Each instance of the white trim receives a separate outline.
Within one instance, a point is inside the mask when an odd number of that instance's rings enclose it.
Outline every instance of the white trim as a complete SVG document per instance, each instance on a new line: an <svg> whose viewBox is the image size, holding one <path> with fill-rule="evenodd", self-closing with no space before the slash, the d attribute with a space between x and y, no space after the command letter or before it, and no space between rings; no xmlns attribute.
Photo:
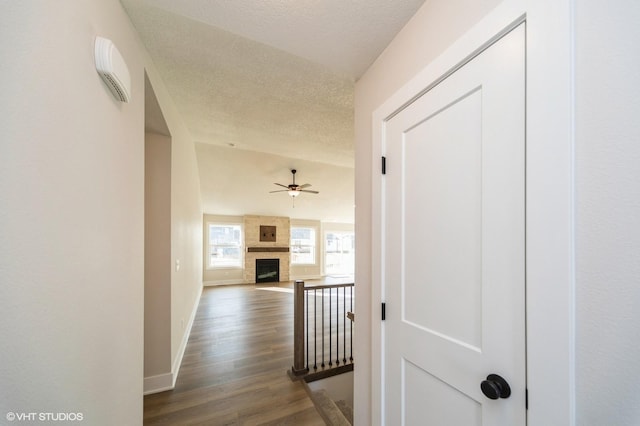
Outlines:
<svg viewBox="0 0 640 426"><path fill-rule="evenodd" d="M204 281L202 285L206 287L213 286L235 285L237 284L246 284L245 280L241 278L237 278L239 279L218 280Z"/></svg>
<svg viewBox="0 0 640 426"><path fill-rule="evenodd" d="M205 268L208 271L219 271L223 270L236 271L240 271L244 270L244 267L234 266L223 266L215 267L209 266ZM243 252L243 254L246 250L247 249L241 248ZM207 252L207 256L211 255Z"/></svg>
<svg viewBox="0 0 640 426"><path fill-rule="evenodd" d="M383 142L384 122L399 111L432 84L458 67L462 58L472 58L483 46L526 17L527 27L527 252L527 366L529 399L528 422L529 426L558 425L575 426L574 319L573 174L573 4L573 0L505 0L442 54L395 93L372 114L372 226L371 349L372 425L384 424L383 340L384 327L380 317L380 305L384 298L381 278L384 274L381 250L385 239L383 209L384 181L379 171L380 159L384 151Z"/></svg>
<svg viewBox="0 0 640 426"><path fill-rule="evenodd" d="M298 275L300 276L290 277L290 281L301 280L305 281L310 280L321 279L324 277L321 275Z"/></svg>
<svg viewBox="0 0 640 426"><path fill-rule="evenodd" d="M166 373L162 374L143 378L144 380L143 395L147 395L161 392L174 389L174 384L173 373Z"/></svg>
<svg viewBox="0 0 640 426"><path fill-rule="evenodd" d="M574 210L574 49L573 0L527 0L527 260L527 348L529 402L528 425L575 425L575 324L574 305L575 301Z"/></svg>

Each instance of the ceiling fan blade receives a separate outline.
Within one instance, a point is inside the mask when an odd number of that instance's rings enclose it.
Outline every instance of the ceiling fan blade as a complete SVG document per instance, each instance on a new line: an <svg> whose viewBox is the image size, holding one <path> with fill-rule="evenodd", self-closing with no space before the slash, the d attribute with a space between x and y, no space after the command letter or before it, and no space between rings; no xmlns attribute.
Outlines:
<svg viewBox="0 0 640 426"><path fill-rule="evenodd" d="M303 192L315 194L319 194L318 191L302 189L307 188L313 186L308 183L301 185L297 185L295 182L295 178L296 170L292 168L291 172L293 177L293 183L289 185L286 185L278 183L273 184L286 189L280 190L269 191L270 193L283 192L287 192L293 197L297 196L299 193Z"/></svg>

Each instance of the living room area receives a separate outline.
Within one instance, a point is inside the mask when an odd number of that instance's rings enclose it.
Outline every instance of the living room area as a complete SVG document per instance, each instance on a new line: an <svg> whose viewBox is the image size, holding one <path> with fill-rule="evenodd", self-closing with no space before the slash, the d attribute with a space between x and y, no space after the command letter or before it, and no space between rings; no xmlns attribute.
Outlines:
<svg viewBox="0 0 640 426"><path fill-rule="evenodd" d="M259 215L229 216L205 214L203 222L204 260L203 285L208 286L255 283L288 282L295 280L317 280L323 277L353 279L355 249L353 224L345 223L328 223L317 220L294 219L282 216L265 216Z"/></svg>

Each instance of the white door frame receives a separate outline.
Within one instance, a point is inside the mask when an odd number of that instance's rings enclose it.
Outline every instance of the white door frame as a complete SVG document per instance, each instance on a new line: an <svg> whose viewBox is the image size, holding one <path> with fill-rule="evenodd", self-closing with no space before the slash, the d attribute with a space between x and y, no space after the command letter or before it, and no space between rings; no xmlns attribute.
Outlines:
<svg viewBox="0 0 640 426"><path fill-rule="evenodd" d="M527 38L526 165L526 233L527 384L529 396L527 417L529 426L560 425L575 426L574 329L574 184L573 159L574 147L573 0L505 0L435 60L401 88L373 113L372 146L372 218L371 349L372 423L380 426L384 417L383 346L384 329L379 308L384 300L381 278L384 274L381 251L383 234L383 180L380 170L384 123L426 89L459 67L517 24L526 21Z"/></svg>

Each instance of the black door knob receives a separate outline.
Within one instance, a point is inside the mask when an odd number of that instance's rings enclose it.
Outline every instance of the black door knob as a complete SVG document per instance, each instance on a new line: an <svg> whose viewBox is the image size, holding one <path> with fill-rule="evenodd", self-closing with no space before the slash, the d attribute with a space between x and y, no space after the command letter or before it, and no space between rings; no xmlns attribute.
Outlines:
<svg viewBox="0 0 640 426"><path fill-rule="evenodd" d="M487 398L495 400L501 398L507 398L511 395L511 391L510 387L506 381L500 376L496 374L491 374L487 376L486 380L482 381L480 386L483 393Z"/></svg>

